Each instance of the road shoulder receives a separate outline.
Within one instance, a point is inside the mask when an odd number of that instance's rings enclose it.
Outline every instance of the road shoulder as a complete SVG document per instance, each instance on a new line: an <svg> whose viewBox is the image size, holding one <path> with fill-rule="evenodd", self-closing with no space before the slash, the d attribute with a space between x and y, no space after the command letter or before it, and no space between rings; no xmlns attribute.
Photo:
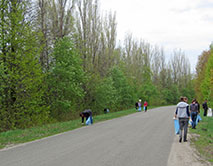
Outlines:
<svg viewBox="0 0 213 166"><path fill-rule="evenodd" d="M174 141L172 146L168 161L167 166L211 166L211 164L203 159L201 157L195 148L191 145L190 144L191 141L190 140L192 137L192 135L188 134L188 142L184 142L180 143L178 142L179 136L180 135L176 135L174 138Z"/></svg>

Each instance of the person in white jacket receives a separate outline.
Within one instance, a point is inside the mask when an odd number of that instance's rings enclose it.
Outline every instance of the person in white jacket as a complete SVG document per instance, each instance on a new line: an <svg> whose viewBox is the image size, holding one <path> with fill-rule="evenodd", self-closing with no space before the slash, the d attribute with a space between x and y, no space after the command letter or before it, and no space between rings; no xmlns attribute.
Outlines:
<svg viewBox="0 0 213 166"><path fill-rule="evenodd" d="M182 141L182 133L184 129L184 142L187 142L187 138L188 124L189 119L190 115L189 110L189 106L186 102L184 97L182 97L181 96L180 101L177 105L176 111L175 114L175 118L176 116L179 120L180 131L179 132L180 137L179 140L180 144Z"/></svg>

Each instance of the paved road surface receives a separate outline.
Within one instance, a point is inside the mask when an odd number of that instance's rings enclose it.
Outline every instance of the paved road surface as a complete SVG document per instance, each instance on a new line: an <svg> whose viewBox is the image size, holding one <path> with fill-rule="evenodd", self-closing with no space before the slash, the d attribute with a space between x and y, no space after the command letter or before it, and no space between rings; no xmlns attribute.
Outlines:
<svg viewBox="0 0 213 166"><path fill-rule="evenodd" d="M87 126L68 132L55 136L25 144L10 149L0 150L0 166L166 166L167 162L175 135L174 134L174 128L172 119L175 108L174 106L169 106L167 107L162 107L150 110L147 112L140 112L123 117L98 123L91 126Z"/></svg>

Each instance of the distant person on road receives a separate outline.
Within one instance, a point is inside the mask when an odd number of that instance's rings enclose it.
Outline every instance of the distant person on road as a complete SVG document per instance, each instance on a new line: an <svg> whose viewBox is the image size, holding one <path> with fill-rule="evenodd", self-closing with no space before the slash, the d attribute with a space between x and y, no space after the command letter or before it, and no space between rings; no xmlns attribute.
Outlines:
<svg viewBox="0 0 213 166"><path fill-rule="evenodd" d="M144 111L147 112L148 102L146 100L144 103Z"/></svg>
<svg viewBox="0 0 213 166"><path fill-rule="evenodd" d="M141 109L142 106L141 99L139 99L138 106L138 111L142 111L142 107Z"/></svg>
<svg viewBox="0 0 213 166"><path fill-rule="evenodd" d="M196 103L196 99L193 99L191 104L190 105L190 114L192 122L192 129L196 129L196 121L198 113L198 104Z"/></svg>
<svg viewBox="0 0 213 166"><path fill-rule="evenodd" d="M187 136L188 126L189 116L190 118L189 110L189 106L186 102L185 97L180 97L180 101L177 105L177 106L175 114L175 118L177 117L179 121L180 130L179 133L180 138L179 136L179 141L181 144L182 140L182 134L184 129L184 142L187 142Z"/></svg>
<svg viewBox="0 0 213 166"><path fill-rule="evenodd" d="M80 113L80 117L82 118L82 124L84 124L84 119L85 117L87 122L87 120L90 116L90 120L91 124L93 124L92 113L93 112L89 109L88 109L84 110L84 111Z"/></svg>
<svg viewBox="0 0 213 166"><path fill-rule="evenodd" d="M208 105L207 104L207 100L205 100L203 104L202 105L202 106L204 110L204 114L202 115L207 116Z"/></svg>
<svg viewBox="0 0 213 166"><path fill-rule="evenodd" d="M135 106L137 112L139 105L138 107L138 102L137 103L136 101Z"/></svg>

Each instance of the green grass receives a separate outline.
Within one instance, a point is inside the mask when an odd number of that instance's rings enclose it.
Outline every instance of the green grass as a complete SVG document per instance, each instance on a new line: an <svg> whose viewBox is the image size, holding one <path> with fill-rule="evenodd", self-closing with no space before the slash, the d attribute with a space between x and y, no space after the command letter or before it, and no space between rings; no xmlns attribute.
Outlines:
<svg viewBox="0 0 213 166"><path fill-rule="evenodd" d="M13 130L5 132L0 133L0 149L6 147L12 146L18 144L27 142L43 138L49 136L68 131L82 127L81 121L80 117L79 119L73 120L66 122L65 122L50 124L38 127L35 127L23 130ZM116 118L130 114L137 112L134 110L136 109L130 109L128 110L121 111L117 112L114 112L106 114L95 116L93 118L94 123L96 123L102 121ZM149 109L153 108L155 107L149 107Z"/></svg>
<svg viewBox="0 0 213 166"><path fill-rule="evenodd" d="M197 127L196 125L196 130L192 129L190 129L190 132L195 134L200 136L197 137L193 137L192 141L194 144L196 148L203 157L212 163L213 163L213 117L203 117L203 112L201 112L202 121L198 123Z"/></svg>

